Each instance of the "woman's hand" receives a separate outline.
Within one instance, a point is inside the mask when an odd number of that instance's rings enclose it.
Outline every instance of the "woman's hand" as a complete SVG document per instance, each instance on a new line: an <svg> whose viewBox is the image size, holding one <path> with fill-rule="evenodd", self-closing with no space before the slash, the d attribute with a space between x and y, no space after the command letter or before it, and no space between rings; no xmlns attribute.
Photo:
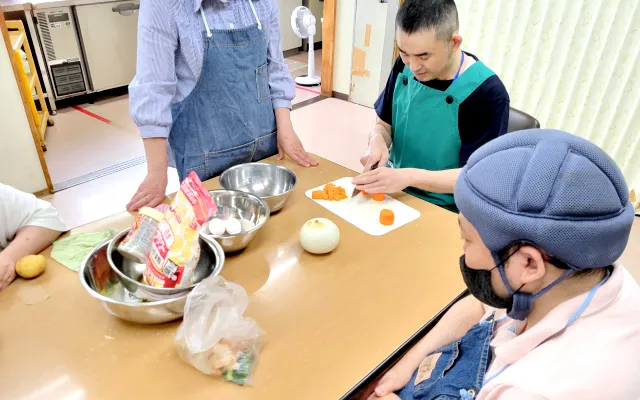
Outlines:
<svg viewBox="0 0 640 400"><path fill-rule="evenodd" d="M156 207L164 201L166 194L166 190L168 182L167 173L165 169L164 173L159 171L155 172L149 171L146 177L139 187L137 191L127 206L127 210L132 211L136 211L143 207Z"/></svg>
<svg viewBox="0 0 640 400"><path fill-rule="evenodd" d="M306 152L298 136L292 129L279 129L277 134L278 148L278 159L280 160L284 159L285 154L287 155L297 163L302 166L306 167L317 166L319 162Z"/></svg>
<svg viewBox="0 0 640 400"><path fill-rule="evenodd" d="M318 162L310 155L305 150L298 136L295 132L290 117L290 110L287 108L277 108L275 111L277 126L278 159L280 160L284 159L285 154L300 165L306 167L317 166Z"/></svg>

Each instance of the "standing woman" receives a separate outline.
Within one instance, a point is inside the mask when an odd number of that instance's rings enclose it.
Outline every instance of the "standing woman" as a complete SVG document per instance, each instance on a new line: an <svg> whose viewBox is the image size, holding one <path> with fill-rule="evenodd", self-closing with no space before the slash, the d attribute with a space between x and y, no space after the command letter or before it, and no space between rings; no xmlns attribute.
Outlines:
<svg viewBox="0 0 640 400"><path fill-rule="evenodd" d="M164 200L167 183L167 165L176 166L181 181L193 170L203 181L215 177L231 166L262 159L278 153L281 160L285 154L304 167L317 166L317 161L307 154L293 128L290 118L291 101L295 95L295 88L282 54L277 0L141 0L138 28L137 73L129 87L131 116L140 130L144 143L149 172L126 208L133 211L145 206L156 206Z"/></svg>

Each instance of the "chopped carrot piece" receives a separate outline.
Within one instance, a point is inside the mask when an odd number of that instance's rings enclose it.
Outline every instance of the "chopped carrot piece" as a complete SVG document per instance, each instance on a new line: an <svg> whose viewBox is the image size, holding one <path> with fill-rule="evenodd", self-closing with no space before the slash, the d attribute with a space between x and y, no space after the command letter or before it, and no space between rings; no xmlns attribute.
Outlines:
<svg viewBox="0 0 640 400"><path fill-rule="evenodd" d="M373 195L372 193L372 198L376 201L380 202L385 200L385 194L383 193L374 193Z"/></svg>
<svg viewBox="0 0 640 400"><path fill-rule="evenodd" d="M367 192L364 190L362 190L361 193L364 197L365 196L367 195Z"/></svg>
<svg viewBox="0 0 640 400"><path fill-rule="evenodd" d="M331 183L329 183L324 186L322 190L319 190L312 192L312 199L317 200L321 200L338 201L343 200L348 198L345 190L343 187L337 186Z"/></svg>
<svg viewBox="0 0 640 400"><path fill-rule="evenodd" d="M386 225L388 226L393 225L394 221L394 214L392 210L387 209L383 209L380 213L379 220L382 225Z"/></svg>

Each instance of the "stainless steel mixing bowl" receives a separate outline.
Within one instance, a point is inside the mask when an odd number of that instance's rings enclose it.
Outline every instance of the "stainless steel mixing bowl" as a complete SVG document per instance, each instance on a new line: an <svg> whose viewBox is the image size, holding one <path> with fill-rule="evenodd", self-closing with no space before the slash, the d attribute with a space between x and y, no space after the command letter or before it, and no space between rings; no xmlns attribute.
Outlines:
<svg viewBox="0 0 640 400"><path fill-rule="evenodd" d="M205 278L212 275L218 275L223 268L225 257L222 247L214 240L206 237L200 236L200 243L201 251L200 258L196 267L192 284L178 288L165 288L153 287L142 283L143 275L146 265L125 258L118 252L117 247L131 229L126 229L118 234L108 245L107 254L108 260L111 267L120 279L125 288L139 297L149 300L160 300L166 297L189 291Z"/></svg>
<svg viewBox="0 0 640 400"><path fill-rule="evenodd" d="M226 233L219 236L212 235L208 228L207 223L201 232L201 236L214 238L222 247L225 252L233 252L241 250L247 247L258 231L264 224L268 220L270 213L269 207L266 202L253 194L232 190L214 190L209 192L218 208L218 212L212 217L224 220L231 218L243 219L251 221L254 225L251 229L241 231L240 233L234 235Z"/></svg>
<svg viewBox="0 0 640 400"><path fill-rule="evenodd" d="M272 214L283 208L290 194L294 189L297 183L297 176L289 169L280 165L265 163L248 163L235 166L228 169L221 174L219 180L222 187L229 190L237 190L253 194L264 200L269 207Z"/></svg>
<svg viewBox="0 0 640 400"><path fill-rule="evenodd" d="M92 296L100 301L108 312L121 319L132 322L144 324L158 324L175 320L183 316L185 303L189 292L184 292L160 301L146 302L141 302L129 293L121 283L117 275L110 266L107 256L107 250L109 242L104 242L93 250L82 263L79 272L80 281L85 290Z"/></svg>

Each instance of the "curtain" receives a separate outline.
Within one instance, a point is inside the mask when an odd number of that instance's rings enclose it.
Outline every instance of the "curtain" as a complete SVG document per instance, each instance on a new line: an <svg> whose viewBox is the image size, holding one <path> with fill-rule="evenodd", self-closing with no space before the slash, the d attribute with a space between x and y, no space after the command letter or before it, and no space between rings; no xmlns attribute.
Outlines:
<svg viewBox="0 0 640 400"><path fill-rule="evenodd" d="M624 173L630 187L640 187L640 0L457 0L460 22L460 32L463 38L463 49L474 54L499 75L509 92L512 107L525 111L540 121L542 127L562 129L587 139L604 149L618 164Z"/></svg>

